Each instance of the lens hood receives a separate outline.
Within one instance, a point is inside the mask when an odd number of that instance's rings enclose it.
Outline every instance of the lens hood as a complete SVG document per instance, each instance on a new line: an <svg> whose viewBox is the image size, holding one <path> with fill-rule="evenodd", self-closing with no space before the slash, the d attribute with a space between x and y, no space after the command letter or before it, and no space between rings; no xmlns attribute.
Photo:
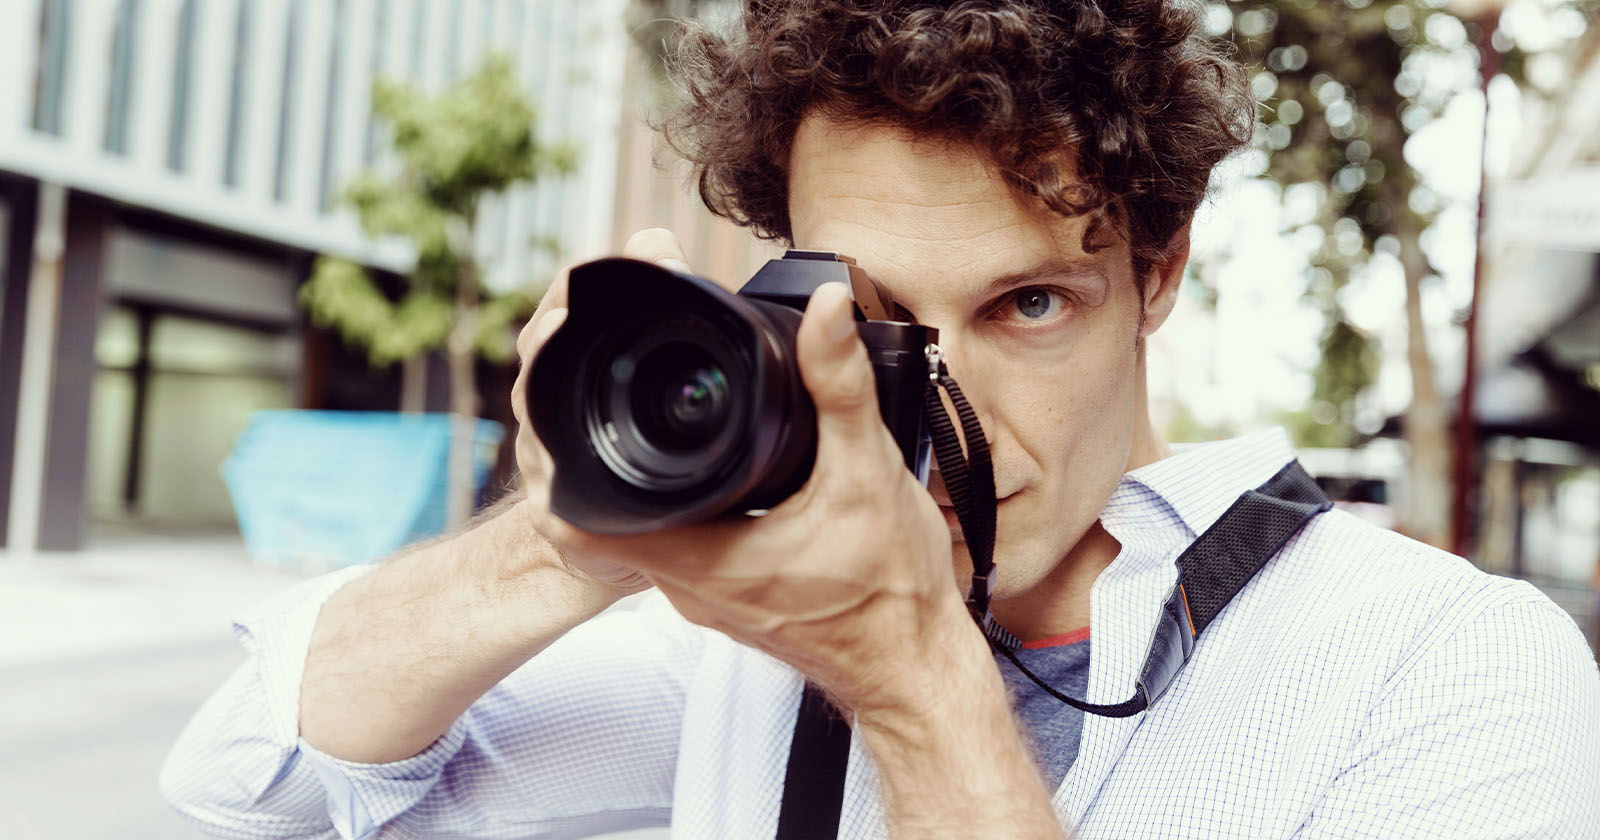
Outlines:
<svg viewBox="0 0 1600 840"><path fill-rule="evenodd" d="M570 271L568 317L534 360L527 393L532 426L553 459L551 511L579 528L601 534L632 534L659 530L729 512L771 506L796 491L809 474L815 451L815 415L794 359L794 338L801 313L791 308L735 295L704 279L628 258L607 258L579 265Z"/></svg>

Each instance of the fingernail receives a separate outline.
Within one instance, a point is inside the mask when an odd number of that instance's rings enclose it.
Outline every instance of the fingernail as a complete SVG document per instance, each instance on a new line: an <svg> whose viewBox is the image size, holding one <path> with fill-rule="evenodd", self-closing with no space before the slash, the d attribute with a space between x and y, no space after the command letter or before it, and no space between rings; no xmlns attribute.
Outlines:
<svg viewBox="0 0 1600 840"><path fill-rule="evenodd" d="M663 267L676 272L684 274L692 274L690 267L685 262L671 258L663 258L657 260L657 264Z"/></svg>
<svg viewBox="0 0 1600 840"><path fill-rule="evenodd" d="M843 342L856 331L853 314L853 304L846 293L843 301L835 305L835 312L828 326L828 335L831 341L838 343Z"/></svg>

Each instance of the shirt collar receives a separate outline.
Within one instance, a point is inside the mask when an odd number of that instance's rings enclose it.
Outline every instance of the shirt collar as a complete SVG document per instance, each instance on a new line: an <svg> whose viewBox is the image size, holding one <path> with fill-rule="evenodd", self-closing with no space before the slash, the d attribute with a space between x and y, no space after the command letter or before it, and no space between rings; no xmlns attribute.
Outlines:
<svg viewBox="0 0 1600 840"><path fill-rule="evenodd" d="M1186 527L1191 538L1208 530L1241 494L1266 482L1295 456L1284 430L1275 428L1224 441L1177 446L1173 455L1126 473L1109 500L1101 522L1113 533L1131 527L1171 524L1174 516Z"/></svg>

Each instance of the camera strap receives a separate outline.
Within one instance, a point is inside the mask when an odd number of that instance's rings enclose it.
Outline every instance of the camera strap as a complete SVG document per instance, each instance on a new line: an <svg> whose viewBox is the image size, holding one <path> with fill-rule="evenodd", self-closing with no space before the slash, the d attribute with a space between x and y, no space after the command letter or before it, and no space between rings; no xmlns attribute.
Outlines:
<svg viewBox="0 0 1600 840"><path fill-rule="evenodd" d="M1096 704L1063 695L1024 667L1015 654L1021 641L995 621L989 609L993 586L996 503L988 445L978 418L947 371L937 345L930 345L925 409L933 451L972 560L973 574L965 604L994 650L1010 659L1025 676L1058 700L1084 712L1109 717L1128 717L1148 709L1166 690L1189 659L1200 634L1269 560L1309 521L1333 505L1297 461L1291 461L1263 485L1245 492L1177 558L1178 576L1162 610L1132 699L1116 704ZM805 683L788 762L775 840L804 840L836 837L841 813L851 734L846 718L815 685ZM960 422L965 451L939 394L947 394Z"/></svg>
<svg viewBox="0 0 1600 840"><path fill-rule="evenodd" d="M995 622L989 611L995 565L993 557L997 508L992 465L987 440L976 415L954 379L949 375L937 345L929 345L929 384L925 391L925 414L933 450L944 485L971 556L973 571L966 602L969 611L990 640L999 639L1015 647L1018 641ZM961 424L960 440L940 396L941 389L947 394Z"/></svg>

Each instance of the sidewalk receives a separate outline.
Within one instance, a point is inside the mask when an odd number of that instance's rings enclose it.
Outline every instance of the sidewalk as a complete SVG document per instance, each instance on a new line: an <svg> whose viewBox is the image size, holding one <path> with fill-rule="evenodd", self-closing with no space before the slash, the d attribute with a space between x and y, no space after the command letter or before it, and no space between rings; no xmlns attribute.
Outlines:
<svg viewBox="0 0 1600 840"><path fill-rule="evenodd" d="M156 793L156 778L167 751L200 702L245 658L231 635L231 618L242 609L317 572L269 569L251 564L238 537L129 535L111 537L81 553L22 556L0 552L0 682L12 691L0 691L0 836L9 840L171 840L200 837ZM667 835L663 828L609 835L614 840L660 840Z"/></svg>
<svg viewBox="0 0 1600 840"><path fill-rule="evenodd" d="M311 575L253 565L237 536L124 535L77 553L44 552L27 555L0 551L0 667L86 657L134 650L231 640L231 619L238 611Z"/></svg>

